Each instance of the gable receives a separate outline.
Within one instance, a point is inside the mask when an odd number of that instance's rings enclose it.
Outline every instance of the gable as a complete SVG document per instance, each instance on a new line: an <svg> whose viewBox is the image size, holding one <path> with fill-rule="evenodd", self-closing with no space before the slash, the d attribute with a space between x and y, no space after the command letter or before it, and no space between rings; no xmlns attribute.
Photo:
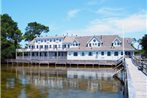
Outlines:
<svg viewBox="0 0 147 98"><path fill-rule="evenodd" d="M121 43L121 41L117 36L113 41L112 43L118 42Z"/></svg>
<svg viewBox="0 0 147 98"><path fill-rule="evenodd" d="M90 43L100 43L103 42L94 36L87 42L87 44Z"/></svg>

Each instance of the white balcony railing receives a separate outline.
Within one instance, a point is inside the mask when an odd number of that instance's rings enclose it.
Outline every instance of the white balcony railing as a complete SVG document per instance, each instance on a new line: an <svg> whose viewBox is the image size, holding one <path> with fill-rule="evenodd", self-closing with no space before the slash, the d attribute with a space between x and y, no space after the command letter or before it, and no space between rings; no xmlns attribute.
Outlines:
<svg viewBox="0 0 147 98"><path fill-rule="evenodd" d="M44 49L46 48L38 49L33 49L24 48L20 49L16 49L17 52L24 52L37 51L66 51L66 48L62 49L64 48L52 48Z"/></svg>

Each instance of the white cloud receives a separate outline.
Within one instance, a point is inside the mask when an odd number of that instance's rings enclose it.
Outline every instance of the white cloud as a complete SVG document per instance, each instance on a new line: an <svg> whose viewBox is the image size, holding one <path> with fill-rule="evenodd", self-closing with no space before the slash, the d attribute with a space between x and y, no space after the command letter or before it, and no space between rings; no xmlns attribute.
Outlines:
<svg viewBox="0 0 147 98"><path fill-rule="evenodd" d="M68 10L67 16L68 21L69 20L77 15L80 11L79 9L73 9L69 11Z"/></svg>
<svg viewBox="0 0 147 98"><path fill-rule="evenodd" d="M69 34L82 35L90 35L107 34L120 34L122 31L122 25L124 26L124 30L126 33L129 32L137 33L138 32L145 32L147 27L146 24L146 20L147 14L145 13L136 13L138 14L134 14L124 18L112 18L96 19L91 21L88 25L83 28L76 30L68 30L65 32L71 33Z"/></svg>
<svg viewBox="0 0 147 98"><path fill-rule="evenodd" d="M116 16L124 14L124 12L125 12L123 8L114 8L102 7L103 8L99 8L96 12L96 13L106 17L107 16Z"/></svg>

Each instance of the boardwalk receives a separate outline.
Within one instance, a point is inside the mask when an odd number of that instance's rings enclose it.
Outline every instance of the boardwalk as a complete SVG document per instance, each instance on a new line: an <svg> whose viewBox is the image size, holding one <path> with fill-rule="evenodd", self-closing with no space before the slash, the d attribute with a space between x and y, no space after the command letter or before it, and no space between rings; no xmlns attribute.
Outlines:
<svg viewBox="0 0 147 98"><path fill-rule="evenodd" d="M134 64L133 64L131 59L130 58L126 58L126 62L128 71L128 84L129 98L147 98L147 76L141 72L141 71L137 69L137 66L136 68Z"/></svg>

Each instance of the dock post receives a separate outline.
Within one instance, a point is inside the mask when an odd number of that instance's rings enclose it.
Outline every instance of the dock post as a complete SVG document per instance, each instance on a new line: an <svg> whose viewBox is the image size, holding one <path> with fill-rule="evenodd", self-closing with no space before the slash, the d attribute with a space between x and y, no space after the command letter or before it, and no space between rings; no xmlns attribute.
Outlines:
<svg viewBox="0 0 147 98"><path fill-rule="evenodd" d="M12 61L11 71L12 73L13 67L13 63Z"/></svg>
<svg viewBox="0 0 147 98"><path fill-rule="evenodd" d="M49 61L48 63L48 69L49 67Z"/></svg>
<svg viewBox="0 0 147 98"><path fill-rule="evenodd" d="M8 59L7 61L7 71L8 69Z"/></svg>

